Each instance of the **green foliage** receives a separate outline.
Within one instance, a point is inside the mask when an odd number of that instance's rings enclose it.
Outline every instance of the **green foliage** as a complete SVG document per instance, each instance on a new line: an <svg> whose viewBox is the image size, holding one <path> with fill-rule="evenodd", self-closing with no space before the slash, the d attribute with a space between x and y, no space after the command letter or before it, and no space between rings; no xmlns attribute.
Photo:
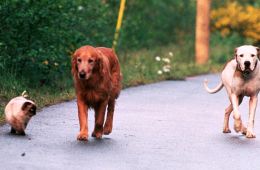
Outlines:
<svg viewBox="0 0 260 170"><path fill-rule="evenodd" d="M180 0L176 1L172 0L166 0L162 1L154 0L150 0L149 3L146 1L139 1L131 0L127 1L127 5L124 18L123 25L120 35L118 49L123 50L147 48L152 48L158 46L164 45L169 43L178 42L188 35L189 36L194 34L195 10L196 1L186 0Z"/></svg>
<svg viewBox="0 0 260 170"><path fill-rule="evenodd" d="M126 87L143 84L164 80L168 80L185 79L185 77L195 75L202 74L206 73L210 71L214 71L219 68L218 66L213 64L200 66L195 64L192 60L188 59L189 57L183 57L185 56L189 56L190 51L186 49L190 49L193 48L193 44L186 44L186 46L173 44L168 45L163 47L157 47L148 50L144 49L137 52L130 52L121 57L121 62L120 60L123 76L123 86Z"/></svg>
<svg viewBox="0 0 260 170"><path fill-rule="evenodd" d="M250 44L250 42L248 42L242 37L235 33L227 37L223 38L223 37L220 32L216 32L211 34L210 47L210 62L213 63L218 63L222 64L229 60L233 58L234 50L237 47L242 45L243 44Z"/></svg>
<svg viewBox="0 0 260 170"><path fill-rule="evenodd" d="M4 73L8 72L18 79L22 79L26 86L37 87L46 85L55 87L60 86L64 88L63 80L66 82L70 81L70 57L74 50L82 45L89 44L96 46L104 46L111 47L113 39L119 4L120 0L107 1L109 0L74 0L72 1L66 0L3 0L0 3L0 73ZM179 1L168 0L162 1L152 0L147 3L147 1L140 1L128 0L126 6L122 28L121 30L117 50L121 52L164 45L175 42L178 43L186 43L187 37L193 37L194 31L193 32L195 9L195 2L188 0Z"/></svg>
<svg viewBox="0 0 260 170"><path fill-rule="evenodd" d="M257 8L259 12L260 1L255 0L227 0L223 1L212 1L212 8L211 12L212 18L211 27L212 31L210 41L210 63L220 63L222 64L229 60L233 58L234 50L235 48L244 44L249 44L260 45L253 39L257 39L257 30L249 28L248 25L253 27L257 26L258 22L256 21L252 22L252 20L257 20ZM226 24L229 25L225 29L216 29L216 24L221 28ZM247 8L252 11L240 11ZM215 21L218 15L218 23ZM247 22L251 22L254 24L247 24ZM232 15L235 19L230 18ZM250 33L250 29L253 34L248 34ZM230 7L227 11L226 7ZM241 22L241 18L243 19L243 22ZM246 20L244 17L248 17Z"/></svg>
<svg viewBox="0 0 260 170"><path fill-rule="evenodd" d="M27 84L32 86L45 84L54 85L53 83L65 76L69 76L70 64L70 55L79 46L86 44L110 46L113 38L114 26L116 18L116 13L110 11L115 8L104 2L98 0L94 1L88 0L89 1L77 0L72 1L66 0L6 0L0 2L0 72L8 72L16 75L16 77L22 77L27 80Z"/></svg>

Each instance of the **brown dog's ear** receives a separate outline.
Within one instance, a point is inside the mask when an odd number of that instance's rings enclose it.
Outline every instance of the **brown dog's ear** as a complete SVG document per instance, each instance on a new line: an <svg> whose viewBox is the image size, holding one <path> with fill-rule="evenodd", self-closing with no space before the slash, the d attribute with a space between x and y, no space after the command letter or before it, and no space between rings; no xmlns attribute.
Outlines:
<svg viewBox="0 0 260 170"><path fill-rule="evenodd" d="M77 57L78 55L76 50L72 56L71 63L71 72L73 76L76 74L78 69L77 68Z"/></svg>
<svg viewBox="0 0 260 170"><path fill-rule="evenodd" d="M108 69L109 65L108 67L109 64L108 61L106 57L103 53L98 50L97 49L97 54L98 54L97 58L97 62L98 68L100 75L105 76L103 75L107 76L109 72Z"/></svg>
<svg viewBox="0 0 260 170"><path fill-rule="evenodd" d="M97 58L97 68L100 74L100 75L104 75L105 74L104 71L104 63L103 59L102 54L99 54Z"/></svg>

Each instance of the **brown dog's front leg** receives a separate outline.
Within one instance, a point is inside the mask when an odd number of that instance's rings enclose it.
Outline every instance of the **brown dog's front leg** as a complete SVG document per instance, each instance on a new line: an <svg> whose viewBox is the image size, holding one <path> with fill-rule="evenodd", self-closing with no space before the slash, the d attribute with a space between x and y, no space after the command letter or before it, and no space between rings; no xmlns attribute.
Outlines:
<svg viewBox="0 0 260 170"><path fill-rule="evenodd" d="M92 134L92 137L95 137L99 139L102 138L103 132L103 127L105 114L107 103L107 101L100 103L95 109L95 125L94 130Z"/></svg>
<svg viewBox="0 0 260 170"><path fill-rule="evenodd" d="M111 99L110 101L109 99L107 111L107 115L105 124L104 129L104 134L107 135L111 133L112 131L113 123L113 119L115 104L115 99Z"/></svg>
<svg viewBox="0 0 260 170"><path fill-rule="evenodd" d="M78 110L78 114L80 127L80 131L77 137L78 140L87 140L88 138L88 121L87 123L88 117L88 110L87 112L88 107L86 105L83 100L81 100L78 96L77 100Z"/></svg>

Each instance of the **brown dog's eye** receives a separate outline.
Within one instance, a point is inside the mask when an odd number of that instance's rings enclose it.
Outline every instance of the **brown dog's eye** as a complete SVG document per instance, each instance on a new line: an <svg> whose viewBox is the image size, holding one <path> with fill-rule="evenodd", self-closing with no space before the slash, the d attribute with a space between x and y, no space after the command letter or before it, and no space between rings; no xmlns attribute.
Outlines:
<svg viewBox="0 0 260 170"><path fill-rule="evenodd" d="M80 64L82 60L79 58L77 60Z"/></svg>
<svg viewBox="0 0 260 170"><path fill-rule="evenodd" d="M90 64L94 62L94 60L93 59L89 59L88 61Z"/></svg>
<svg viewBox="0 0 260 170"><path fill-rule="evenodd" d="M255 55L253 54L251 54L251 57L255 57Z"/></svg>
<svg viewBox="0 0 260 170"><path fill-rule="evenodd" d="M243 54L240 54L242 55L238 55L241 57L243 57Z"/></svg>

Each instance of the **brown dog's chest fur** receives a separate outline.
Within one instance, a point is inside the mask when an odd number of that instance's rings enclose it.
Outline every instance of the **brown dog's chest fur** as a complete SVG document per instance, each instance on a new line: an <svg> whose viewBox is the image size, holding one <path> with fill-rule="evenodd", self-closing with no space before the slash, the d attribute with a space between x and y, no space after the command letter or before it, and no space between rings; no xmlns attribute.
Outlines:
<svg viewBox="0 0 260 170"><path fill-rule="evenodd" d="M93 107L94 107L100 103L102 101L108 100L109 96L109 93L107 91L100 89L90 90L88 89L85 93L81 94L81 96L88 106Z"/></svg>
<svg viewBox="0 0 260 170"><path fill-rule="evenodd" d="M79 80L79 84L78 88L81 88L77 90L79 94L78 94L81 99L84 100L87 105L92 108L95 108L100 102L105 101L109 99L112 88L112 84L110 79L103 79L101 82L100 78L98 81L92 80L87 81L81 80ZM97 82L99 83L94 83Z"/></svg>

